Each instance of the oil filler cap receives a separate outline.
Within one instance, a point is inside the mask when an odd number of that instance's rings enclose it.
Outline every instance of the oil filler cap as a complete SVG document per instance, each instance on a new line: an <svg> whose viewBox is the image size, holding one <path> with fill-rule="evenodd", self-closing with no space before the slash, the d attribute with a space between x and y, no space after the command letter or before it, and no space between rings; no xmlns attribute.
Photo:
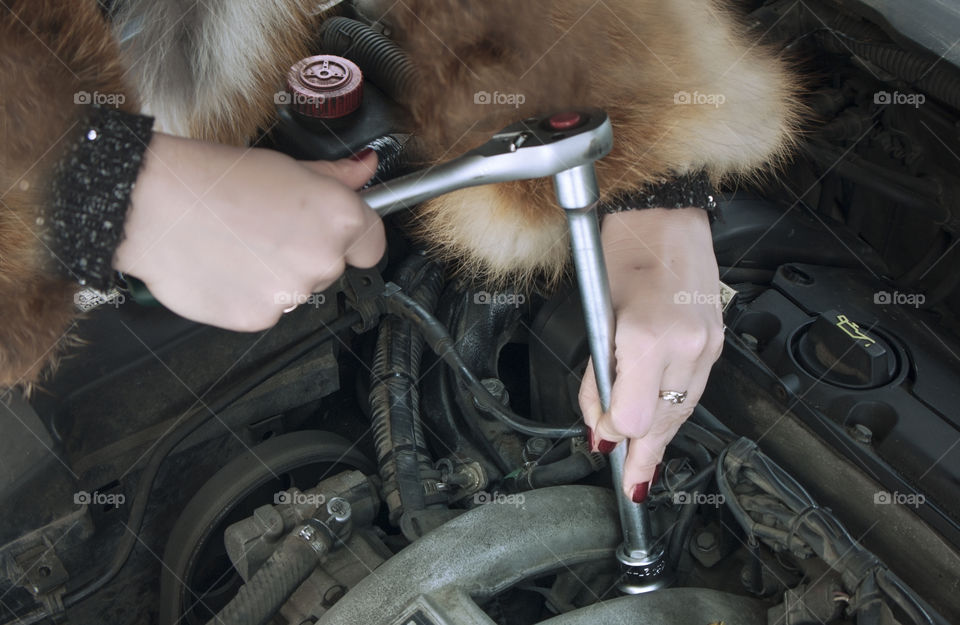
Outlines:
<svg viewBox="0 0 960 625"><path fill-rule="evenodd" d="M874 388L892 381L897 373L897 359L894 349L883 337L862 327L844 314L834 310L821 313L814 322L806 326L795 343L796 357L800 364L812 375L834 385L856 388Z"/></svg>
<svg viewBox="0 0 960 625"><path fill-rule="evenodd" d="M348 59L332 55L319 55L302 59L291 67L287 79L289 94L289 103L292 109L302 115L313 118L332 119L345 116L355 111L361 105L363 90L363 76L358 66Z"/></svg>

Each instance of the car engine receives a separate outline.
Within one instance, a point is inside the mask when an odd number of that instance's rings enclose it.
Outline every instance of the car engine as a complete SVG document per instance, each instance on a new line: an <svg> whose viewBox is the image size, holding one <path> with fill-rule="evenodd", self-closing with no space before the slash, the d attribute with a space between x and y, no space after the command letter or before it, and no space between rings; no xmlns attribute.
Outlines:
<svg viewBox="0 0 960 625"><path fill-rule="evenodd" d="M959 261L960 117L960 8L930 0L904 5L888 0L744 0L737 4L757 38L795 58L809 85L805 101L815 116L792 163L763 183L723 190L713 236L722 280L733 293L725 309L725 346L700 405L672 442L648 503L653 534L665 553L661 584L649 593L629 594L630 578L613 556L622 534L607 461L580 436L577 391L589 354L579 294L572 279L555 294L488 290L450 272L403 235L403 213L388 218L389 256L374 270L349 269L335 287L309 298L268 331L242 335L190 322L146 301L135 282L90 312L79 328L85 344L31 397L7 392L0 411L0 564L0 623L153 624L255 623L396 625L654 623L767 625L942 624L960 621L960 319ZM400 70L365 88L374 102L354 141L373 144L380 156L379 181L406 173L406 136L393 133ZM343 55L363 68L383 62L391 26L367 21L364 2L342 2L341 26L366 45L343 44L332 31L319 34L324 51ZM323 132L304 128L279 101L280 124L266 141L286 153L329 157Z"/></svg>

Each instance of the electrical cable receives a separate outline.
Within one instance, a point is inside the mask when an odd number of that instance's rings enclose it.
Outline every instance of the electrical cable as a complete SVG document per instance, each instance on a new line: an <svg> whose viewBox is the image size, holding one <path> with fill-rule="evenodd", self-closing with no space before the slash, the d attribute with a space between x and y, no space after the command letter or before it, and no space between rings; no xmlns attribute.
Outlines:
<svg viewBox="0 0 960 625"><path fill-rule="evenodd" d="M876 577L877 584L881 591L895 600L900 607L917 623L925 623L929 625L936 625L934 620L919 600L909 590L904 588L901 581L887 570L881 570Z"/></svg>
<svg viewBox="0 0 960 625"><path fill-rule="evenodd" d="M460 380L475 397L480 408L509 427L525 435L553 439L563 439L587 436L586 426L581 422L565 427L545 426L537 422L521 417L502 405L482 384L454 347L454 342L442 323L413 299L398 290L392 290L388 284L387 305L390 312L401 316L413 322L423 334L427 343L440 359L454 370Z"/></svg>
<svg viewBox="0 0 960 625"><path fill-rule="evenodd" d="M861 546L830 512L818 506L811 496L791 475L765 455L749 440L741 439L719 454L716 474L718 488L725 497L728 508L751 540L758 538L775 543L782 548L795 549L794 540L821 558L832 568L847 576L851 586L862 596L872 596L878 592L898 607L915 623L929 625L945 622L872 554ZM744 501L753 513L772 517L790 529L786 531L759 523L753 520L735 496L728 477L728 457L735 474L764 492L761 496L741 495ZM877 619L877 607L872 599L864 603L857 611L868 622ZM771 509L763 502L769 496L777 502L777 509ZM794 514L785 517L784 506Z"/></svg>

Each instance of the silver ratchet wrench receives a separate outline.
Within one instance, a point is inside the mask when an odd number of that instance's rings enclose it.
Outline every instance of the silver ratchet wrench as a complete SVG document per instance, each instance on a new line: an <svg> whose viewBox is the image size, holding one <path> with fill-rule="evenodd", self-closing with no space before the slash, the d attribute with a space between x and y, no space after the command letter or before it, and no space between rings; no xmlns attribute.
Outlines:
<svg viewBox="0 0 960 625"><path fill-rule="evenodd" d="M613 146L612 126L605 112L598 109L583 109L537 118L528 118L504 128L483 145L451 161L380 184L361 193L361 197L380 215L384 216L446 193L471 186L545 177L552 177L559 205L565 210L570 230L572 254L581 295L591 353L602 409L608 412L615 370L614 334L615 322L606 267L603 254L596 208L599 192L593 163L608 154ZM670 583L662 546L652 540L649 515L645 504L636 504L625 495L622 488L622 477L627 446L625 441L616 447L610 457L624 540L616 554L624 572L619 585L622 592L634 594L660 588Z"/></svg>
<svg viewBox="0 0 960 625"><path fill-rule="evenodd" d="M362 199L382 217L432 198L463 188L495 183L555 176L565 171L588 165L608 154L613 146L612 128L605 112L593 108L582 111L563 113L543 118L528 118L504 128L483 145L452 160L378 185L361 192Z"/></svg>

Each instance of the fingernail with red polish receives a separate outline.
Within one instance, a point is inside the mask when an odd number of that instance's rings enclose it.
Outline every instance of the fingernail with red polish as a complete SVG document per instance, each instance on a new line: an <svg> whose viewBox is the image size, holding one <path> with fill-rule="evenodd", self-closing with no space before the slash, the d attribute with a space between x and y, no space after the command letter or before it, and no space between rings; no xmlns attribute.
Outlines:
<svg viewBox="0 0 960 625"><path fill-rule="evenodd" d="M602 439L597 442L593 429L588 426L587 428L588 434L588 445L591 452L595 450L600 453L605 454L611 453L616 446L616 443Z"/></svg>
<svg viewBox="0 0 960 625"><path fill-rule="evenodd" d="M605 454L609 454L613 451L617 444L614 442L602 439L601 439L599 443L597 448L600 453Z"/></svg>
<svg viewBox="0 0 960 625"><path fill-rule="evenodd" d="M646 500L649 492L650 482L643 482L635 486L632 496L632 501L637 504L642 503Z"/></svg>
<svg viewBox="0 0 960 625"><path fill-rule="evenodd" d="M661 477L663 462L656 465L654 473L650 483L651 485L655 485L659 481L660 475Z"/></svg>
<svg viewBox="0 0 960 625"><path fill-rule="evenodd" d="M372 147L367 147L359 152L354 154L350 156L350 159L354 161L360 161L364 159L368 156L374 151Z"/></svg>

